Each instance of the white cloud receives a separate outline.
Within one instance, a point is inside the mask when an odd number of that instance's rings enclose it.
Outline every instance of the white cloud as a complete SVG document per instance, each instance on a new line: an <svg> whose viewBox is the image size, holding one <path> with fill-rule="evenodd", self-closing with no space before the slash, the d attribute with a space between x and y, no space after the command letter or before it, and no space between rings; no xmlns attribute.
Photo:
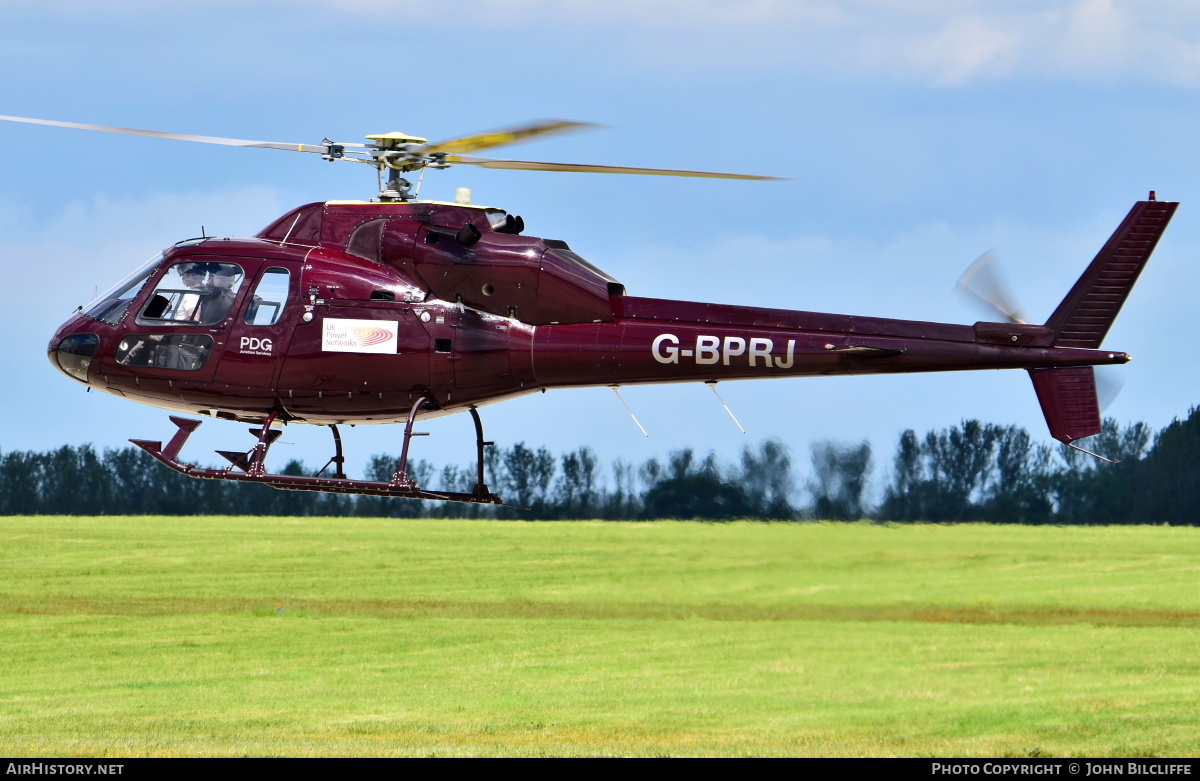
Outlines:
<svg viewBox="0 0 1200 781"><path fill-rule="evenodd" d="M1133 44L1130 33L1137 34L1118 11L1112 0L1085 0L1070 14L1062 40L1061 55L1066 66L1077 72L1103 72L1127 62Z"/></svg>
<svg viewBox="0 0 1200 781"><path fill-rule="evenodd" d="M1037 78L1085 80L1130 74L1188 86L1200 83L1200 6L1181 0L1160 0L1135 4L1113 0L1068 0L1016 3L1009 0L930 0L901 3L879 0L753 0L745 3L704 0L466 0L456 3L453 24L477 28L550 28L559 35L609 34L625 42L625 49L613 52L613 64L645 65L732 70L778 63L833 73L883 74L948 87L982 79ZM417 10L385 0L323 0L341 14L379 16L401 13L427 23L447 23L445 7L433 6Z"/></svg>
<svg viewBox="0 0 1200 781"><path fill-rule="evenodd" d="M1200 8L1164 0L1158 3L1122 4L1112 0L1077 0L1013 8L1007 3L980 2L955 4L950 8L928 5L893 15L893 28L878 32L871 20L861 16L856 20L867 33L861 62L870 71L894 68L907 77L924 78L939 86L958 85L973 81L1026 78L1080 81L1135 77L1188 86L1200 84Z"/></svg>
<svg viewBox="0 0 1200 781"><path fill-rule="evenodd" d="M415 5L394 0L306 0L235 5L231 0L197 0L185 8L144 0L93 3L80 0L49 0L36 6L0 0L0 7L12 16L16 30L37 19L86 18L172 29L199 16L201 27L235 9L241 29L268 29L285 37L371 35L370 29L446 37L449 44L473 52L478 35L501 57L508 46L526 50L531 40L543 40L547 62L632 72L741 74L767 67L798 69L826 77L890 77L938 86L957 86L981 80L1014 79L1085 80L1135 77L1188 86L1200 85L1200 5L1188 0L1051 0L1047 2L1016 0L731 0L459 0L452 4ZM563 45L573 55L563 62Z"/></svg>
<svg viewBox="0 0 1200 781"><path fill-rule="evenodd" d="M1020 55L1020 38L994 21L976 17L952 20L934 34L913 41L908 45L907 59L910 67L927 74L937 85L951 85L960 84L982 77L995 78L1011 74L1018 63Z"/></svg>

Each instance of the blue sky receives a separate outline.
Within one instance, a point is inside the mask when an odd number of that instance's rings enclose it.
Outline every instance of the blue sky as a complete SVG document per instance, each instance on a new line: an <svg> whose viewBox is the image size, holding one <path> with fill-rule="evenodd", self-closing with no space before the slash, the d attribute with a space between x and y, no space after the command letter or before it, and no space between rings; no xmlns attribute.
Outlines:
<svg viewBox="0 0 1200 781"><path fill-rule="evenodd" d="M633 295L971 323L983 314L950 293L959 274L982 252L993 248L1023 309L1039 322L1047 316L1131 205L1152 189L1182 207L1104 346L1133 353L1122 392L1106 414L1163 426L1198 401L1192 296L1198 285L1200 74L1200 7L1186 0L1030 2L978 0L796 0L789 2L469 0L418 7L388 0L269 3L46 0L37 4L0 1L0 114L276 141L358 140L366 134L398 130L435 139L536 119L561 118L601 123L605 128L494 151L497 157L738 171L790 177L766 183L453 169L428 174L423 195L449 199L458 186L472 187L475 200L525 216L529 234L560 239L623 282ZM374 176L367 167L326 164L310 156L4 124L0 129L0 263L10 287L5 295L1 450L36 449L90 441L103 448L171 433L164 412L82 390L45 362L44 343L69 312L164 246L199 233L246 236L301 202L373 196ZM551 392L484 409L488 438L564 451L588 443L604 457L639 461L686 445L734 459L743 444L780 435L806 464L808 442L871 440L878 474L886 473L899 432L949 426L971 416L1047 434L1027 376L1019 371L725 383L719 390L750 433L740 434L704 385L628 388L622 394L652 435L645 439L608 389ZM470 419L455 416L429 423L415 454L444 464L472 458ZM328 457L325 430L292 426L274 454L320 464ZM211 449L250 444L244 426L208 421L184 454L205 462ZM353 465L374 452L399 451L399 428L358 427L346 437Z"/></svg>

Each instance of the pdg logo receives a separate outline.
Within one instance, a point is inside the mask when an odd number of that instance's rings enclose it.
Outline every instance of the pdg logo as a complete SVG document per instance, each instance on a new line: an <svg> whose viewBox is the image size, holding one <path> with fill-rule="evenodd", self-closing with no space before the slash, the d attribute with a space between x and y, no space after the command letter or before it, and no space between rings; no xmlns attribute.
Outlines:
<svg viewBox="0 0 1200 781"><path fill-rule="evenodd" d="M247 351L252 351L272 352L272 342L270 338L247 337L241 337L240 342L240 350L244 352Z"/></svg>

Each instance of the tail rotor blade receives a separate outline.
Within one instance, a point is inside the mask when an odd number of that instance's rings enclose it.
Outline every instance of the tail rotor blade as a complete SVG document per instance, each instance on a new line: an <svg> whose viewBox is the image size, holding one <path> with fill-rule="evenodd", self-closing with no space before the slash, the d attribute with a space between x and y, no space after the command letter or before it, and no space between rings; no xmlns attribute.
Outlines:
<svg viewBox="0 0 1200 781"><path fill-rule="evenodd" d="M1000 280L994 268L995 260L994 252L990 250L978 257L962 275L955 286L955 292L968 294L985 305L990 310L1000 315L1009 322L1023 324L1027 322L1008 294L1008 289Z"/></svg>
<svg viewBox="0 0 1200 781"><path fill-rule="evenodd" d="M1118 372L1118 367L1112 366L1096 366L1095 371L1098 403L1102 413L1116 400L1124 386L1128 375Z"/></svg>

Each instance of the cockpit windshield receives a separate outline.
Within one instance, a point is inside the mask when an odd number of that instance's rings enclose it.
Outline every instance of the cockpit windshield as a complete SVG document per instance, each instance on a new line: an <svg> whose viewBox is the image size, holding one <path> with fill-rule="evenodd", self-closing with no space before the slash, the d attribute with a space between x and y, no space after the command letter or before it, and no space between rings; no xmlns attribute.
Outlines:
<svg viewBox="0 0 1200 781"><path fill-rule="evenodd" d="M123 279L83 310L83 314L94 319L114 325L119 324L146 281L156 271L164 256L160 253Z"/></svg>

